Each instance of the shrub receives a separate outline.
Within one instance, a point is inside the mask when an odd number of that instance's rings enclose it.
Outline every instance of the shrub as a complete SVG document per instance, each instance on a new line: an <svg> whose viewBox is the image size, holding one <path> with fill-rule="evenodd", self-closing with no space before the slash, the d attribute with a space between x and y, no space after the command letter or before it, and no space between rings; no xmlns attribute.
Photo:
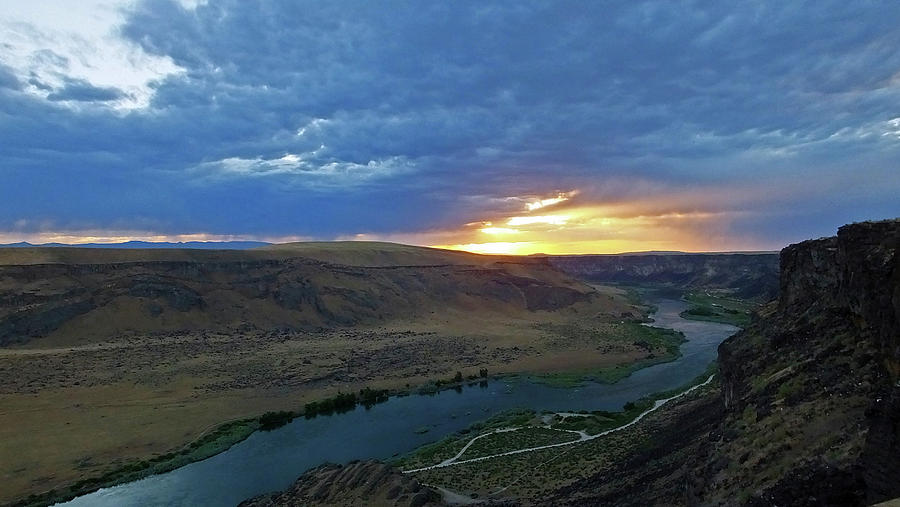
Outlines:
<svg viewBox="0 0 900 507"><path fill-rule="evenodd" d="M274 412L270 411L259 417L259 429L263 431L270 431L285 425L292 421L296 415L292 412L288 411L282 411Z"/></svg>
<svg viewBox="0 0 900 507"><path fill-rule="evenodd" d="M379 403L387 401L389 397L387 390L375 390L367 387L359 391L359 403L363 404L367 408Z"/></svg>

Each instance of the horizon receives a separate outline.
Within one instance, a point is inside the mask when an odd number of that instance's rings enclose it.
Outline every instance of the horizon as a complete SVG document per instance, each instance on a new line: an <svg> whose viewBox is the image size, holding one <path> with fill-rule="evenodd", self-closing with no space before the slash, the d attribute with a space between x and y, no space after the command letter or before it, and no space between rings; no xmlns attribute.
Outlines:
<svg viewBox="0 0 900 507"><path fill-rule="evenodd" d="M843 2L820 2L797 9L775 2L690 8L657 0L618 4L542 3L447 5L398 2L386 9L350 2L309 3L182 0L114 0L21 2L0 0L0 136L0 163L5 182L0 191L0 243L80 243L113 242L374 240L492 254L599 254L650 251L775 251L804 239L828 236L845 223L900 216L900 36L891 20L900 17L900 5L887 2L861 7Z"/></svg>
<svg viewBox="0 0 900 507"><path fill-rule="evenodd" d="M130 244L149 245L173 245L164 247L150 247L156 249L191 249L188 245L194 244L207 245L225 245L221 250L250 250L267 246L279 246L295 244L306 244L317 243L321 244L350 242L357 243L385 244L452 251L479 255L529 257L549 256L632 255L659 255L702 254L710 255L719 254L777 254L781 250L744 250L710 251L659 250L627 251L596 253L551 253L538 252L526 254L506 253L492 253L478 252L456 248L447 248L438 246L418 245L386 241L364 240L355 239L323 241L321 240L295 241L280 243L252 240L239 239L224 241L209 240L201 241L194 240L184 241L154 241L132 240L116 242L57 243L53 242L35 244L30 242L24 241L10 243L0 243L0 248L113 248L117 246ZM232 243L246 244L250 243L262 245L242 248L226 248ZM217 249L204 247L198 249Z"/></svg>

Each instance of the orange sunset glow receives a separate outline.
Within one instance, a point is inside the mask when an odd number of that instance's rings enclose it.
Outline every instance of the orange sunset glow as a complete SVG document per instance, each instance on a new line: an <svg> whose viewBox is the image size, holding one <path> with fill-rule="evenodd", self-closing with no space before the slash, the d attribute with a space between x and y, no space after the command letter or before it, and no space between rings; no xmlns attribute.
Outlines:
<svg viewBox="0 0 900 507"><path fill-rule="evenodd" d="M509 214L467 224L456 231L435 231L420 237L406 239L436 247L486 254L508 254L512 255L612 253L643 251L707 251L718 248L741 250L761 249L765 247L743 238L739 241L730 240L724 233L730 213L699 211L664 211L644 209L640 203L608 205L576 201L577 190L526 202L521 208Z"/></svg>
<svg viewBox="0 0 900 507"><path fill-rule="evenodd" d="M504 201L510 203L503 209L491 212L481 220L461 224L455 228L388 234L359 233L332 238L339 240L386 241L487 254L518 255L547 254L601 254L646 251L683 251L687 252L737 250L766 250L770 246L747 237L735 237L727 232L729 223L739 212L692 210L684 204L685 196L671 194L664 199L648 201L636 200L603 204L587 198L578 189L530 197L510 197ZM165 242L212 241L237 241L248 240L280 243L312 240L316 238L298 236L226 235L210 233L168 235L145 231L50 231L23 236L0 236L0 241L18 239L34 243L101 244L135 241Z"/></svg>

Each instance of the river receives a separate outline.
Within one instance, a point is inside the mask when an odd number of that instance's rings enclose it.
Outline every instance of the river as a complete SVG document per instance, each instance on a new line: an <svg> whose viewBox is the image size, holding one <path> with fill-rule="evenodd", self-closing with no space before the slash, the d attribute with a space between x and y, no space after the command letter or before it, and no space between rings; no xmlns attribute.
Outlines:
<svg viewBox="0 0 900 507"><path fill-rule="evenodd" d="M326 462L343 463L356 459L387 459L443 437L503 411L518 408L558 411L571 410L619 410L627 402L652 393L680 387L698 376L716 356L718 344L738 329L730 325L681 319L679 313L688 307L686 302L673 299L654 299L653 303L658 306L653 325L682 331L688 340L681 346L682 356L674 361L647 367L614 384L588 383L578 388L560 388L532 382L523 376L489 381L485 387L466 387L460 391L446 390L434 395L415 395L396 397L367 409L360 407L343 414L297 420L271 432L257 432L223 453L163 474L100 490L59 505L75 507L196 505L232 507L245 499L264 493L284 489L306 470Z"/></svg>

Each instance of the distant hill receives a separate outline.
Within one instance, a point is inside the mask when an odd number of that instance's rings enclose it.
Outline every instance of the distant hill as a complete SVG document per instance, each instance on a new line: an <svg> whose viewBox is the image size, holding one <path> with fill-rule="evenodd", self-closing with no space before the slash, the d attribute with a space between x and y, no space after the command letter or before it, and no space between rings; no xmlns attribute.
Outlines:
<svg viewBox="0 0 900 507"><path fill-rule="evenodd" d="M232 331L236 329L310 329L415 318L454 308L463 313L488 313L505 318L540 311L552 311L601 300L590 287L551 267L545 259L509 258L386 243L342 242L334 243L306 243L248 250L53 248L0 248L0 346L54 334L56 343L97 340L126 333L146 333L188 330Z"/></svg>
<svg viewBox="0 0 900 507"><path fill-rule="evenodd" d="M254 241L226 241L222 242L212 241L164 242L129 241L118 243L93 243L75 244L53 243L34 244L26 242L0 244L0 248L99 248L122 249L166 249L173 248L196 249L223 249L240 250L256 248L271 245L271 243Z"/></svg>
<svg viewBox="0 0 900 507"><path fill-rule="evenodd" d="M664 250L652 250L648 251L638 251L603 254L562 254L558 255L542 254L533 254L534 256L543 257L556 257L567 258L590 257L641 256L657 255L664 256L674 256L683 255L687 256L700 255L778 255L779 251L724 251L702 252L668 251Z"/></svg>
<svg viewBox="0 0 900 507"><path fill-rule="evenodd" d="M136 248L138 241L129 248L39 247L1 248L0 258L0 345L26 341L33 337L56 335L59 343L131 332L146 333L205 329L226 331L244 326L259 328L311 328L377 322L424 315L450 308L493 312L508 317L540 310L555 310L594 300L595 293L579 280L633 283L667 283L680 287L729 287L746 296L768 296L777 290L777 255L680 255L547 257L487 255L390 243L349 241L288 243L249 249Z"/></svg>
<svg viewBox="0 0 900 507"><path fill-rule="evenodd" d="M540 259L517 256L486 255L460 251L383 242L355 241L333 241L329 242L302 242L274 244L258 248L258 252L276 253L284 256L309 258L327 262L352 266L417 266L463 264L471 264L478 265L506 260L510 260L519 263L546 263Z"/></svg>
<svg viewBox="0 0 900 507"><path fill-rule="evenodd" d="M576 278L602 283L649 284L666 284L682 288L727 289L737 296L748 299L769 300L775 297L778 291L779 258L777 253L752 252L738 253L645 253L602 255L553 256L545 257L554 267Z"/></svg>
<svg viewBox="0 0 900 507"><path fill-rule="evenodd" d="M548 264L545 258L477 254L459 251L382 242L352 241L332 242L304 242L277 244L262 243L260 247L247 249L224 248L229 243L219 243L223 248L166 248L162 247L144 248L133 246L128 248L56 246L50 247L25 245L9 248L0 248L0 265L69 264L120 263L173 261L186 262L231 262L253 260L279 260L299 258L348 266L373 267L468 265L479 266L501 262L511 262L517 264Z"/></svg>

